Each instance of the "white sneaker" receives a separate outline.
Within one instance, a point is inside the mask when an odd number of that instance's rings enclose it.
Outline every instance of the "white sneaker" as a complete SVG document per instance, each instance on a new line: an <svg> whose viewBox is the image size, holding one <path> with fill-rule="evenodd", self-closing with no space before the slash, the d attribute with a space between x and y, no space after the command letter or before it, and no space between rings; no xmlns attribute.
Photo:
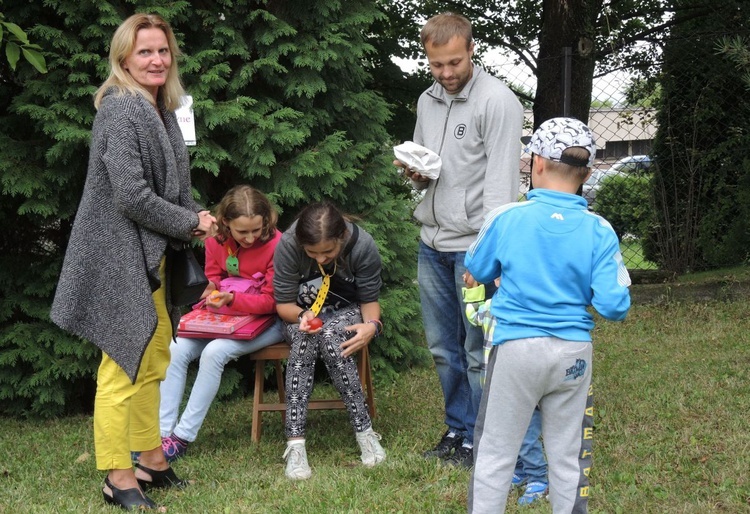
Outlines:
<svg viewBox="0 0 750 514"><path fill-rule="evenodd" d="M380 444L381 436L370 428L363 432L356 433L356 438L361 450L361 459L363 464L367 467L372 467L384 461L386 457L386 453Z"/></svg>
<svg viewBox="0 0 750 514"><path fill-rule="evenodd" d="M310 478L311 474L311 470L308 464L305 446L304 443L294 443L292 444L288 444L283 456L286 461L285 476L291 480L304 480Z"/></svg>

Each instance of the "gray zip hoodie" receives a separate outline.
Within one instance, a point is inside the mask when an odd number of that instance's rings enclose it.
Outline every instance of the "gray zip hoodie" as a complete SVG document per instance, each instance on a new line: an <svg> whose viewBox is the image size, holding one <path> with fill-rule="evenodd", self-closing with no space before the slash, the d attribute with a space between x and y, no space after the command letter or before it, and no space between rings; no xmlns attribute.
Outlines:
<svg viewBox="0 0 750 514"><path fill-rule="evenodd" d="M429 181L423 198L415 210L414 217L422 224L421 241L438 251L447 252L466 251L480 230L486 214L498 206L518 200L519 191L521 138L523 118L523 108L511 90L499 80L475 65L472 77L463 89L451 100L441 85L436 82L421 95L418 102L414 142L426 147L440 155L442 162L440 178ZM414 183L416 188L424 188L424 184Z"/></svg>

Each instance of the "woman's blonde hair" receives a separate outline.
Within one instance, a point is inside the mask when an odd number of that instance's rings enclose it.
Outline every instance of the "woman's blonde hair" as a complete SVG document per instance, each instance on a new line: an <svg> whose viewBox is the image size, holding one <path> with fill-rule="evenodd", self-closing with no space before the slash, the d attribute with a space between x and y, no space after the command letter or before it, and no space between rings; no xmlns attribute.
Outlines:
<svg viewBox="0 0 750 514"><path fill-rule="evenodd" d="M135 81L128 71L123 68L123 62L134 50L138 32L143 29L157 28L165 32L172 61L165 84L160 87L161 96L166 108L173 111L179 107L184 90L180 81L177 60L180 54L176 39L172 30L168 23L158 15L152 14L137 13L124 20L114 33L111 43L109 55L110 75L95 93L94 104L97 110L105 93L111 87L117 88L119 94L141 94L156 106L156 99L145 88Z"/></svg>

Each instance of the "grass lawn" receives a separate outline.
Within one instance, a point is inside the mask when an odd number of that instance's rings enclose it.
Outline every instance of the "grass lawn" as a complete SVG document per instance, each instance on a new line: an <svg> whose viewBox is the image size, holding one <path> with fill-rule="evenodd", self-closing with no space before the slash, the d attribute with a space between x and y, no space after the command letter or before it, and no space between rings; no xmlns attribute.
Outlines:
<svg viewBox="0 0 750 514"><path fill-rule="evenodd" d="M748 432L750 345L750 301L742 302L634 306L624 324L601 322L595 330L594 388L596 412L590 513L750 513L750 436ZM188 456L174 465L177 472L197 482L185 492L156 492L151 496L174 513L326 513L330 512L449 513L465 511L469 473L422 460L420 453L438 440L443 431L440 387L433 369L415 369L401 375L397 383L376 387L378 416L374 424L389 455L385 464L370 470L359 465L357 447L344 411L310 411L308 433L308 453L314 477L303 483L289 483L283 476L284 437L279 414L265 414L262 442L256 446L250 443L251 398L214 405L197 440L190 448ZM91 417L77 417L40 422L0 418L0 513L120 512L104 505L99 489L104 475L95 469ZM509 501L508 513L550 513L549 504L523 509Z"/></svg>

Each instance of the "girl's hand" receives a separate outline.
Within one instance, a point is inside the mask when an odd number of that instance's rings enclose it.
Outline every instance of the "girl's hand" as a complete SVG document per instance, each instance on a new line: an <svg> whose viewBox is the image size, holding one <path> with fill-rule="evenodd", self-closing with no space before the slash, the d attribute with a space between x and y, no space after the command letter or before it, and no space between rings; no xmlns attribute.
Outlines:
<svg viewBox="0 0 750 514"><path fill-rule="evenodd" d="M300 319L298 330L301 332L309 334L316 334L322 331L322 326L315 328L311 325L311 320L316 318L315 314L311 311L307 310L302 315Z"/></svg>
<svg viewBox="0 0 750 514"><path fill-rule="evenodd" d="M341 343L340 347L342 351L342 357L348 357L368 345L375 336L377 332L378 328L375 323L366 322L343 327L347 331L356 333L353 337Z"/></svg>
<svg viewBox="0 0 750 514"><path fill-rule="evenodd" d="M215 290L210 293L206 300L207 305L215 308L219 308L232 303L234 299L234 294L227 292L222 292Z"/></svg>
<svg viewBox="0 0 750 514"><path fill-rule="evenodd" d="M207 297L214 291L216 291L216 287L214 283L210 281L209 282L201 296L201 300Z"/></svg>

